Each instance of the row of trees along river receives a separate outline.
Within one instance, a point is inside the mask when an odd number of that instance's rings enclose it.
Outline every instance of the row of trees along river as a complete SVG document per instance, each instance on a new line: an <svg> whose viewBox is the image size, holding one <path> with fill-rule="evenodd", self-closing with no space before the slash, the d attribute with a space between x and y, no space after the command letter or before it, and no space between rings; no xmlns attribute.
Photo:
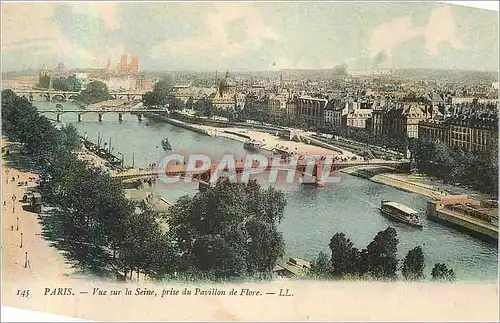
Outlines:
<svg viewBox="0 0 500 323"><path fill-rule="evenodd" d="M42 216L45 236L64 252L67 258L82 268L97 274L117 274L123 278L133 271L155 278L176 277L221 279L232 277L268 277L283 252L284 245L282 237L277 228L277 223L282 219L285 205L283 193L272 188L264 189L257 183L242 184L220 183L215 187L192 198L184 197L174 205L168 215L161 215L126 199L121 184L100 168L96 168L77 158L75 153L81 143L74 127L69 126L60 131L56 130L46 117L39 115L35 107L28 101L7 90L2 92L3 129L10 140L20 142L25 152L35 161L41 180L41 187L45 201L53 207L51 213ZM169 230L161 229L164 221Z"/></svg>
<svg viewBox="0 0 500 323"><path fill-rule="evenodd" d="M386 230L378 232L377 234L367 247L361 250L355 248L353 242L342 233L336 233L332 238L329 245L331 252L331 258L321 251L316 261L312 264L311 273L314 277L323 278L363 278L394 279L398 277L398 269L400 269L403 278L407 280L422 280L426 276L424 272L425 266L424 254L421 245L409 250L402 262L397 258L397 246L399 242L396 230L392 227L388 227ZM436 263L431 271L431 276L433 280L437 280L452 281L456 279L455 272L443 263Z"/></svg>

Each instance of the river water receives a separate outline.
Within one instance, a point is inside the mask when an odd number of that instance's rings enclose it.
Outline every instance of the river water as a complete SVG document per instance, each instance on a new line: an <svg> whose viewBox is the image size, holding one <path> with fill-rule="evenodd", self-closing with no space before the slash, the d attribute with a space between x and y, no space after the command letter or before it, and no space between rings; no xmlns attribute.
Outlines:
<svg viewBox="0 0 500 323"><path fill-rule="evenodd" d="M342 181L336 188L295 187L283 188L287 202L286 215L280 226L284 236L286 247L286 257L293 256L311 261L316 258L320 251L329 252L328 244L332 236L337 232L344 232L354 243L356 247L363 248L371 241L378 231L386 229L390 225L396 228L399 240L398 252L401 259L409 250L418 245L422 246L426 261L425 275L430 278L430 272L434 264L438 262L445 263L455 271L459 281L488 281L497 280L498 256L498 249L492 245L442 225L429 221L423 215L424 229L418 230L395 223L381 216L377 209L382 199L397 201L425 214L427 199L416 194L404 192L390 187L346 174L340 174ZM82 122L77 122L77 115L73 113L62 114L62 123L73 123L81 134L87 133L90 140L97 142L98 133L106 143L110 141L115 155L123 154L125 165L143 166L158 162L164 153L159 142L167 136L173 148L196 153L207 151L217 155L229 153L244 155L242 143L225 138L217 137L209 137L159 121L146 119L140 123L135 115L126 114L122 122L118 122L118 115L114 113L106 113L102 122L97 122L97 115L93 113L84 113ZM159 192L171 202L186 194L194 194L197 190L197 184L187 184L180 187L158 188ZM55 108L55 102L33 102L41 110ZM64 108L78 108L72 102L64 102ZM54 113L44 113L47 117L55 119Z"/></svg>

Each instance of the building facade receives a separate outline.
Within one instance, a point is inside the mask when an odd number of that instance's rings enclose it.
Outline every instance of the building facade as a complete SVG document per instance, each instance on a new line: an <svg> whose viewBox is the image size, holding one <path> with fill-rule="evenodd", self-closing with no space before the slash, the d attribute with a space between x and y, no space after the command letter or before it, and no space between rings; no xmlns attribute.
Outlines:
<svg viewBox="0 0 500 323"><path fill-rule="evenodd" d="M289 96L287 92L280 92L282 93L278 93L269 95L268 106L268 114L272 116L277 116L284 115L288 112L287 111L286 105L289 98Z"/></svg>
<svg viewBox="0 0 500 323"><path fill-rule="evenodd" d="M383 131L385 134L399 136L405 136L409 138L418 138L419 134L419 122L430 118L431 115L428 112L428 107L419 103L399 103L396 107L388 111L384 116L382 121L383 127Z"/></svg>
<svg viewBox="0 0 500 323"><path fill-rule="evenodd" d="M292 117L296 117L297 113L297 101L295 97L292 96L288 98L286 104L285 103L286 109L286 113L287 115Z"/></svg>
<svg viewBox="0 0 500 323"><path fill-rule="evenodd" d="M480 114L463 115L461 116L455 115L442 120L430 120L419 123L419 137L431 140L438 140L450 147L456 147L464 150L473 152L488 151L497 146L498 142L498 120L497 115L482 113Z"/></svg>
<svg viewBox="0 0 500 323"><path fill-rule="evenodd" d="M372 115L372 109L354 109L350 111L349 111L346 116L346 126L348 127L352 127L365 129L366 127L366 123L368 119L371 119Z"/></svg>
<svg viewBox="0 0 500 323"><path fill-rule="evenodd" d="M315 123L319 123L323 122L324 118L325 110L328 100L319 98L307 97L304 96L297 99L297 116L303 118L308 121Z"/></svg>

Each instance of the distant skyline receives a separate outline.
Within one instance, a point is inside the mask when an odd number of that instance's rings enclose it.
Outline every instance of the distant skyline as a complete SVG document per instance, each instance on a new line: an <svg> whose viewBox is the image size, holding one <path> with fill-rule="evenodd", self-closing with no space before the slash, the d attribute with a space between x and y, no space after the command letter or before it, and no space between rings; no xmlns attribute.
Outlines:
<svg viewBox="0 0 500 323"><path fill-rule="evenodd" d="M214 2L210 3L142 3L138 2L76 3L8 3L2 2L2 71L37 69L44 65L53 68L61 61L69 68L105 68L110 57L112 68L119 60L122 52L140 55L140 70L255 71L290 69L326 69L345 64L351 69L394 68L423 68L498 71L498 12L433 2L415 3L282 2L274 3L251 2L241 3Z"/></svg>

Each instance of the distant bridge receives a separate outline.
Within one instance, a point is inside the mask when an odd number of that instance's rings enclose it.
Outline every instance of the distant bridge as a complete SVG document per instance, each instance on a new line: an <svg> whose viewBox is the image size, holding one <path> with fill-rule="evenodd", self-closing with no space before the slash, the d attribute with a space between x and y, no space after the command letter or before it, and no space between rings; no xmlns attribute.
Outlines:
<svg viewBox="0 0 500 323"><path fill-rule="evenodd" d="M173 165L167 165L166 169L163 170L157 169L134 170L113 174L112 177L122 180L141 179L157 177L161 174L169 177L178 176L184 177L188 174L185 163L181 164L180 163ZM331 165L330 174L338 170L352 167L367 166L377 166L392 167L401 171L409 171L410 162L406 160L397 161L377 160L372 160L370 161L336 161ZM218 165L213 162L208 171L190 172L194 180L207 183L210 179L212 173L216 171ZM305 174L307 165L307 161L302 159L297 162L296 171L300 174ZM241 174L245 169L245 163L243 159L235 161L236 174ZM312 173L313 177L317 179L318 167L324 167L324 163L319 161L316 162ZM289 164L281 163L274 169L285 171L291 169ZM271 159L269 157L267 171L271 169Z"/></svg>
<svg viewBox="0 0 500 323"><path fill-rule="evenodd" d="M98 113L98 121L103 121L103 114L108 113L117 113L118 115L119 121L123 121L123 115L126 113L132 113L137 114L138 119L141 121L144 117L144 113L149 112L158 112L158 110L152 109L136 109L130 108L124 109L122 108L118 109L114 109L107 107L109 108L93 109L59 109L39 110L40 113L55 113L57 122L61 122L61 115L65 113L76 113L78 116L78 122L82 122L82 115L86 113Z"/></svg>
<svg viewBox="0 0 500 323"><path fill-rule="evenodd" d="M68 91L62 91L50 89L10 89L14 92L20 96L32 101L36 99L40 99L48 101L56 100L61 101L65 101L72 100L76 99L80 92ZM138 101L142 100L144 93L140 92L109 92L113 99L126 99L129 101Z"/></svg>

